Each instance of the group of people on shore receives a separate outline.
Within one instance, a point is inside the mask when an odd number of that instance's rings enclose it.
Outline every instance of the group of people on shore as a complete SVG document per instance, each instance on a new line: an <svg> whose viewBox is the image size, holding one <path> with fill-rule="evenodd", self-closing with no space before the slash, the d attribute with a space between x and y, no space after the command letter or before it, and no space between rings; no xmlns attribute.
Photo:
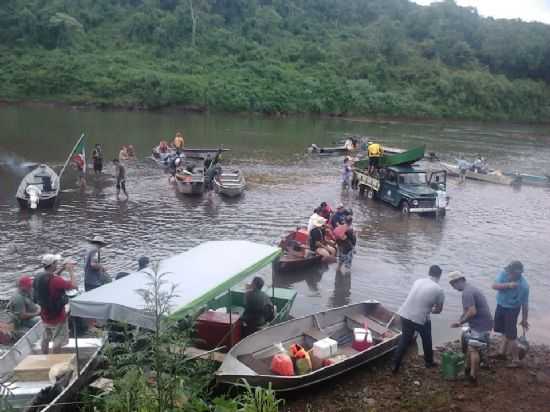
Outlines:
<svg viewBox="0 0 550 412"><path fill-rule="evenodd" d="M70 258L63 259L59 254L46 254L41 257L41 271L34 277L23 275L17 280L17 289L8 303L8 309L16 336L20 336L41 320L44 326L44 331L41 343L42 353L47 354L50 350L56 354L68 342L69 334L68 314L65 306L68 302L67 291L79 288L75 272L75 262ZM101 248L108 245L100 235L87 240L91 246L84 256L84 288L87 292L112 281L111 277L107 274L105 266L101 263ZM138 259L138 271L149 267L149 259L144 256ZM117 280L127 275L127 272L119 272L113 280Z"/></svg>
<svg viewBox="0 0 550 412"><path fill-rule="evenodd" d="M116 192L117 200L120 196L121 190L127 199L129 198L126 188L126 169L122 162L134 159L136 159L135 151L132 145L123 145L120 150L118 157L112 160L115 169L116 185ZM102 146L96 143L92 152L92 163L94 174L99 175L103 173L104 161L104 155ZM86 169L85 158L76 154L72 160L72 162L78 173L78 184L83 191L86 187Z"/></svg>
<svg viewBox="0 0 550 412"><path fill-rule="evenodd" d="M485 357L488 351L491 330L502 335L503 339L495 359L511 361L505 366L512 368L520 367L520 358L517 340L518 336L518 318L521 312L522 318L520 324L526 332L529 327L528 319L529 285L525 277L523 263L514 260L500 272L491 287L497 291L496 301L497 305L493 318L486 299L482 291L469 282L462 273L455 271L448 274L448 281L454 289L461 292L463 312L459 319L451 324L452 328L464 327L463 350L466 355L465 367L467 379L473 383L477 383L481 360L486 361ZM436 265L430 267L428 277L419 279L415 281L405 301L398 312L401 320L402 333L398 347L394 355L392 371L397 374L406 350L412 341L414 334L418 333L422 340L425 364L428 369L437 365L434 360L432 345L432 331L430 315L442 313L445 298L443 290L439 284L442 274L441 268Z"/></svg>

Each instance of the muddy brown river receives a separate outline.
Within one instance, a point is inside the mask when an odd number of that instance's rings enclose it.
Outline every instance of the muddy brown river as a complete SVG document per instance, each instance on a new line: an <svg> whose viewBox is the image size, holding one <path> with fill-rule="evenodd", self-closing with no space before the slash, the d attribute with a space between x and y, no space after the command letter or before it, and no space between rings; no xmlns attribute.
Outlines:
<svg viewBox="0 0 550 412"><path fill-rule="evenodd" d="M448 190L452 202L446 217L440 221L419 216L403 217L398 210L341 190L339 182L342 158L307 156L305 149L309 144L329 145L345 133L364 134L391 146L410 147L424 143L444 160L453 160L460 154L486 156L493 168L550 175L550 127L509 124L488 124L453 122L376 122L363 120L298 117L275 119L256 116L187 114L169 111L154 113L85 111L42 107L0 107L0 298L9 297L18 275L35 271L42 253L57 252L77 258L82 272L86 236L103 235L109 242L102 256L110 274L135 269L139 255L159 259L188 249L208 239L244 239L272 243L294 226L306 223L314 207L324 200L333 205L341 201L354 210L354 227L360 233L351 276L336 275L334 265L288 275L274 276L275 285L294 288L299 292L293 311L294 316L367 299L377 299L394 309L399 307L414 280L426 274L429 266L437 263L447 272L458 269L485 292L493 309L496 297L490 286L498 272L511 260L518 259L524 263L531 288L531 340L550 342L550 189L534 187L515 188L468 181L465 186L450 178ZM74 170L64 176L59 207L55 211L20 212L14 196L21 176L17 166L24 161L45 162L59 169L79 133L86 132L88 152L94 143L102 143L107 159L114 157L122 144L133 144L140 159L127 165L128 202L116 201L112 166L108 164L101 179L90 175L85 193L77 188ZM242 169L248 181L248 189L242 199L226 200L214 194L192 199L176 194L164 172L149 159L151 148L162 138L171 140L176 130L183 130L189 147L215 147L221 144L230 149L222 162ZM458 332L447 327L461 313L460 295L449 286L444 276L441 283L447 293L444 314L433 317L435 341L454 338ZM270 269L262 272L271 284Z"/></svg>

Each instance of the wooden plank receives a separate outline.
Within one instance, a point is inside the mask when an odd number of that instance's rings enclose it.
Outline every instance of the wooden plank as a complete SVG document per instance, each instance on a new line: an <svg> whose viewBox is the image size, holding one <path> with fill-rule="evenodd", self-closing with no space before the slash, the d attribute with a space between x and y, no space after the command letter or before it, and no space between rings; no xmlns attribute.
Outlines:
<svg viewBox="0 0 550 412"><path fill-rule="evenodd" d="M60 354L38 355L29 355L20 362L14 369L14 375L17 381L49 381L49 373L52 366L62 363L69 363L74 366L75 360L75 353L69 354Z"/></svg>

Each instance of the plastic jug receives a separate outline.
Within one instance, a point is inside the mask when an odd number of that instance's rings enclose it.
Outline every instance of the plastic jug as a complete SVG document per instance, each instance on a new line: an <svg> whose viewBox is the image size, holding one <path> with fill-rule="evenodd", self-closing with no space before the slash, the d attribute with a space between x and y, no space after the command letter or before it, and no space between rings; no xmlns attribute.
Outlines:
<svg viewBox="0 0 550 412"><path fill-rule="evenodd" d="M444 378L448 380L456 379L464 367L464 356L462 353L450 352L444 352L442 355L441 371Z"/></svg>

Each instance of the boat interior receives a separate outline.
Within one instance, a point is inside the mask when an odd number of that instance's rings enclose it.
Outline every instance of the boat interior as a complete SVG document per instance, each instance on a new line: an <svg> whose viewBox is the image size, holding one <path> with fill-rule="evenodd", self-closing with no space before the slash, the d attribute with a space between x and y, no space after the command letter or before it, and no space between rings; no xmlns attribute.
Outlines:
<svg viewBox="0 0 550 412"><path fill-rule="evenodd" d="M63 379L67 387L75 381L77 377L76 352L75 339L70 338L68 344L61 349L60 353L43 355L41 351L41 340L43 329L42 323L38 323L32 328L10 349L0 357L0 376L8 376L10 384L8 399L13 408L22 408L29 404L34 397L44 389L56 383L55 379L61 377L59 372L63 372ZM103 344L103 338L91 337L79 337L77 341L78 347L78 361L81 374L85 371Z"/></svg>
<svg viewBox="0 0 550 412"><path fill-rule="evenodd" d="M292 344L298 344L308 351L312 350L313 344L317 341L328 337L338 342L338 348L333 357L337 362L357 355L366 351L358 351L352 347L354 328L363 328L366 324L373 337L373 345L367 351L375 349L380 345L390 340L397 340L400 334L398 327L399 321L393 314L378 303L365 303L354 307L343 308L339 310L320 313L295 321L300 324L288 329L289 334L285 334L283 329L278 335L278 340L260 340L263 344L255 345L249 353L236 354L238 360L259 375L273 375L271 368L271 359L277 352L273 342L280 342L287 351ZM325 367L323 365L312 360L312 373ZM286 325L282 323L281 329ZM287 325L295 322L291 321Z"/></svg>
<svg viewBox="0 0 550 412"><path fill-rule="evenodd" d="M271 323L277 323L285 320L292 306L297 295L297 292L293 290L282 288L269 288L267 287L262 290L270 297L272 302L276 309L275 319ZM246 291L242 289L234 289L224 293L208 303L207 307L208 309L217 310L221 308L225 308L230 309L232 313L237 313L242 314L244 311L245 301L245 295Z"/></svg>

